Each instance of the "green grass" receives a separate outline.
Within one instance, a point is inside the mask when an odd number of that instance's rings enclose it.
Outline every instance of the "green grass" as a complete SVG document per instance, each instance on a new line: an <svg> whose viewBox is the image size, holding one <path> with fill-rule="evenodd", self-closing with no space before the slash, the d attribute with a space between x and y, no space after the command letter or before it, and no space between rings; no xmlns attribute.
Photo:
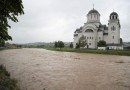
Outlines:
<svg viewBox="0 0 130 90"><path fill-rule="evenodd" d="M57 48L58 49L54 48L45 48L48 50L59 51L72 52L85 53L89 53L98 54L102 54L115 55L129 56L130 56L130 51L122 50L84 50L78 49L64 48L61 49Z"/></svg>
<svg viewBox="0 0 130 90"><path fill-rule="evenodd" d="M2 65L0 65L0 90L20 90L17 85L17 80L13 79L10 78L10 73L7 71L6 70L4 66Z"/></svg>

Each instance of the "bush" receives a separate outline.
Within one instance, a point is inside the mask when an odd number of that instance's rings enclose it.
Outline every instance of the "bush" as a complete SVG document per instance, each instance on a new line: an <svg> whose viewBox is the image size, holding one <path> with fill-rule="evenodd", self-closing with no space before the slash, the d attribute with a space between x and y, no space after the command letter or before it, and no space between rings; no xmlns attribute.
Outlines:
<svg viewBox="0 0 130 90"><path fill-rule="evenodd" d="M7 71L6 70L4 66L2 65L0 65L0 90L20 90L17 85L17 81L15 79L11 79L10 77L10 73Z"/></svg>

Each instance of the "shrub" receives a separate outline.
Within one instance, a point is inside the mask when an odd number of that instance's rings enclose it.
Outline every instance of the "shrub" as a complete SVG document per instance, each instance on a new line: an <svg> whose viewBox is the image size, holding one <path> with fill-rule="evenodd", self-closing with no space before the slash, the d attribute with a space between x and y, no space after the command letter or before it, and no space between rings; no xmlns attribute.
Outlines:
<svg viewBox="0 0 130 90"><path fill-rule="evenodd" d="M17 85L17 81L15 79L11 79L10 77L10 73L7 71L6 70L4 66L2 65L0 65L0 90L20 90Z"/></svg>

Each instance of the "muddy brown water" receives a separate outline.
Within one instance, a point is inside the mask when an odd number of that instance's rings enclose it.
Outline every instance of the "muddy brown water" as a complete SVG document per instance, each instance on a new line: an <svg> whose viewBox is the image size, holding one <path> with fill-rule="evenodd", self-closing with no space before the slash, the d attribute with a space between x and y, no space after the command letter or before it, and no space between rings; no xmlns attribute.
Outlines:
<svg viewBox="0 0 130 90"><path fill-rule="evenodd" d="M62 52L50 51L43 49L13 49L9 50L6 50L0 51L0 64L4 64L9 72L11 73L11 77L16 79L18 80L18 84L21 89L22 90L43 90L45 87L45 90L130 90L130 57L126 56L107 55L93 54L74 53L68 52Z"/></svg>

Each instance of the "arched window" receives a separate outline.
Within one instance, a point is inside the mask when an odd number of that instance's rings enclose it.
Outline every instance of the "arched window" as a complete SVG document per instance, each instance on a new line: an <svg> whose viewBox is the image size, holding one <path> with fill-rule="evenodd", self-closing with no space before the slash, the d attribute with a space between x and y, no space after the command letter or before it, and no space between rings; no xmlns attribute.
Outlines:
<svg viewBox="0 0 130 90"><path fill-rule="evenodd" d="M92 18L92 13L91 15L91 20Z"/></svg>
<svg viewBox="0 0 130 90"><path fill-rule="evenodd" d="M117 20L117 15L116 18Z"/></svg>
<svg viewBox="0 0 130 90"><path fill-rule="evenodd" d="M112 31L116 30L116 27L112 26L111 28L111 32Z"/></svg>
<svg viewBox="0 0 130 90"><path fill-rule="evenodd" d="M94 31L92 29L88 29L84 32L89 32L90 33Z"/></svg>
<svg viewBox="0 0 130 90"><path fill-rule="evenodd" d="M112 17L114 20L114 15Z"/></svg>
<svg viewBox="0 0 130 90"><path fill-rule="evenodd" d="M114 35L113 38L114 40Z"/></svg>

